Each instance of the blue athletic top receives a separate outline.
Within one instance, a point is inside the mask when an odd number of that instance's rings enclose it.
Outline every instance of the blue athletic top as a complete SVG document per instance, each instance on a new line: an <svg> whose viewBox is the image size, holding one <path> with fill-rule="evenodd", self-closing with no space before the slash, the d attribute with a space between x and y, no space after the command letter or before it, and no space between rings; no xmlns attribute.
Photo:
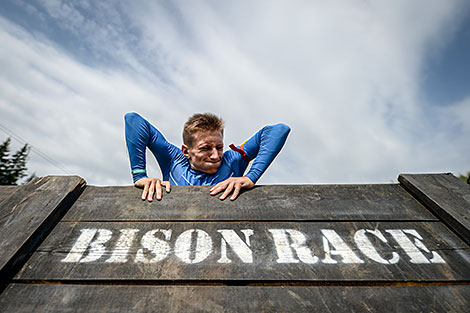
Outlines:
<svg viewBox="0 0 470 313"><path fill-rule="evenodd" d="M238 147L230 145L231 150L224 151L222 163L215 174L207 174L191 168L189 161L183 154L180 148L168 142L162 134L152 125L137 113L126 113L125 118L125 133L131 168L134 182L141 178L146 177L146 148L148 147L157 159L163 175L163 180L168 181L173 185L214 185L231 177L242 177L250 161L255 159L247 175L255 184L283 147L290 130L289 126L282 124L266 126L245 142Z"/></svg>

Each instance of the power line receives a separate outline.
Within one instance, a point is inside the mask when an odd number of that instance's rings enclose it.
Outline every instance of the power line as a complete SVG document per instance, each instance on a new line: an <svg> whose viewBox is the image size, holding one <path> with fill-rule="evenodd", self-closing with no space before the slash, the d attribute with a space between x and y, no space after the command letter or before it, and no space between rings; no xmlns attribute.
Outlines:
<svg viewBox="0 0 470 313"><path fill-rule="evenodd" d="M49 163L59 169L66 174L71 175L71 172L64 166L50 157L48 155L41 151L37 148L30 144L25 140L15 133L6 127L4 125L0 124L0 130L1 130L23 145L27 143L30 148L30 150Z"/></svg>

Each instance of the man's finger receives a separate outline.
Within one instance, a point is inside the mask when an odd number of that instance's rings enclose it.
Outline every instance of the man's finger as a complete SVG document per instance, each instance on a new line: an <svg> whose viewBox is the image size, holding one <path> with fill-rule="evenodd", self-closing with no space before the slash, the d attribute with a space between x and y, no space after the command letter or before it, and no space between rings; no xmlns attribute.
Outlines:
<svg viewBox="0 0 470 313"><path fill-rule="evenodd" d="M225 189L228 183L225 181L224 181L217 184L212 188L210 193L211 195L215 195L219 193L220 192Z"/></svg>
<svg viewBox="0 0 470 313"><path fill-rule="evenodd" d="M170 193L171 189L171 185L169 181L165 181L164 184L165 182L166 192L169 193Z"/></svg>
<svg viewBox="0 0 470 313"><path fill-rule="evenodd" d="M239 194L241 188L241 184L240 183L236 183L235 186L233 193L233 194L230 199L231 201L232 199L232 201L236 199Z"/></svg>
<svg viewBox="0 0 470 313"><path fill-rule="evenodd" d="M234 187L234 183L232 182L233 183L229 183L229 184L222 195L219 199L222 200L224 200L232 191Z"/></svg>
<svg viewBox="0 0 470 313"><path fill-rule="evenodd" d="M146 183L145 182L144 187L142 194L142 200L145 200L146 199L149 188L150 183Z"/></svg>
<svg viewBox="0 0 470 313"><path fill-rule="evenodd" d="M215 185L211 187L213 188L210 189L211 194L217 187L218 189L218 186L223 182L220 182Z"/></svg>
<svg viewBox="0 0 470 313"><path fill-rule="evenodd" d="M212 195L216 194L218 189L222 183L223 182L220 182L218 183L210 189L210 194Z"/></svg>
<svg viewBox="0 0 470 313"><path fill-rule="evenodd" d="M148 198L146 199L150 202L154 201L153 200L153 198L155 190L155 180L152 179L149 187Z"/></svg>
<svg viewBox="0 0 470 313"><path fill-rule="evenodd" d="M157 178L156 185L156 198L158 201L162 199L162 188L161 181L158 179Z"/></svg>

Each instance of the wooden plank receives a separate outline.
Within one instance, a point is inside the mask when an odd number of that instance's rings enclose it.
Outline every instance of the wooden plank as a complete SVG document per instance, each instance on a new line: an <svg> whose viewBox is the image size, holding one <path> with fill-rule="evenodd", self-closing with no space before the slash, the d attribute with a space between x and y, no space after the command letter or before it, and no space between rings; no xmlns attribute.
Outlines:
<svg viewBox="0 0 470 313"><path fill-rule="evenodd" d="M4 216L9 214L9 210L7 206L2 206L2 202L6 201L13 195L22 187L18 186L6 186L0 185L0 218Z"/></svg>
<svg viewBox="0 0 470 313"><path fill-rule="evenodd" d="M11 214L12 208L25 199L29 194L42 185L46 181L44 181L37 178L32 181L24 185L20 186L2 186L4 191L0 201L0 213L1 221L7 216Z"/></svg>
<svg viewBox="0 0 470 313"><path fill-rule="evenodd" d="M400 183L428 207L454 231L458 234L470 245L470 186L449 173L450 174L422 174L416 175L404 174L399 176Z"/></svg>
<svg viewBox="0 0 470 313"><path fill-rule="evenodd" d="M22 188L18 186L0 185L0 203L7 198L8 198L14 193L16 189L20 188ZM1 208L1 204L0 206Z"/></svg>
<svg viewBox="0 0 470 313"><path fill-rule="evenodd" d="M22 202L27 201L27 197L46 182L46 180L41 180L37 179L25 185L13 187L14 192L9 192L9 196L6 196L0 204L0 210L1 214L0 221L0 245L0 273L5 272L4 268L11 259L14 254L16 249L20 248L22 246L15 246L15 240L16 236L11 237L11 231L15 228L23 230L21 223L15 219L22 213L18 210L18 205ZM0 284L0 291L3 285ZM11 228L7 228L9 224Z"/></svg>
<svg viewBox="0 0 470 313"><path fill-rule="evenodd" d="M76 199L83 188L84 188L85 182L82 178L74 176L75 177L45 177L23 186L18 189L9 197L2 201L2 215L0 219L0 281L4 283L15 274L18 268L39 244L63 215Z"/></svg>
<svg viewBox="0 0 470 313"><path fill-rule="evenodd" d="M436 217L398 185L389 184L387 185L295 185L260 186L241 194L236 201L226 200L222 201L209 195L210 187L200 186L173 186L170 194L164 194L162 201L147 202L140 199L141 190L133 187L88 187L74 206L64 218L64 221L114 221L139 220L156 221L185 220L189 221L226 220L282 220L286 221L335 220L416 220L437 221Z"/></svg>
<svg viewBox="0 0 470 313"><path fill-rule="evenodd" d="M20 280L125 281L253 281L466 281L470 281L470 248L443 224L436 222L319 222L315 223L247 222L226 223L159 222L66 223L62 222L54 230L25 265L15 278Z"/></svg>
<svg viewBox="0 0 470 313"><path fill-rule="evenodd" d="M374 287L317 286L301 287L297 286L275 287L245 286L119 286L103 285L99 286L75 285L35 285L11 284L0 297L0 307L7 312L145 312L153 311L162 312L332 312L467 312L470 298L470 286L443 286L397 287L384 286Z"/></svg>

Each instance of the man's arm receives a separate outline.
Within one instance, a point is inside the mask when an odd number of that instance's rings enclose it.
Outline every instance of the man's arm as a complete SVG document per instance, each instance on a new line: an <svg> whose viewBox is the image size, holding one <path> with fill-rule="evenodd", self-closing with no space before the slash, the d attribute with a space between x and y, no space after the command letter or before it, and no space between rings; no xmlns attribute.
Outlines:
<svg viewBox="0 0 470 313"><path fill-rule="evenodd" d="M160 200L162 195L162 185L166 186L166 191L170 192L170 181L161 181L160 179L147 177L146 166L146 148L148 147L156 157L161 169L164 179L170 171L170 163L177 148L166 141L163 135L151 124L137 113L127 113L125 116L125 133L126 141L134 184L137 188L143 188L142 200L147 199L152 202L155 192L158 200Z"/></svg>
<svg viewBox="0 0 470 313"><path fill-rule="evenodd" d="M246 176L250 178L255 184L266 170L281 150L284 145L291 128L285 124L282 123L270 126L266 126L259 131L245 143L241 146L250 160L254 159L253 164Z"/></svg>
<svg viewBox="0 0 470 313"><path fill-rule="evenodd" d="M230 199L235 200L242 188L246 189L253 188L260 177L267 169L284 145L290 131L290 127L281 123L276 125L266 126L259 131L237 149L243 154L247 162L254 159L254 161L248 173L242 177L232 177L216 185L210 190L210 194L214 195L224 191L220 198L221 200L225 199L233 190L233 193Z"/></svg>

